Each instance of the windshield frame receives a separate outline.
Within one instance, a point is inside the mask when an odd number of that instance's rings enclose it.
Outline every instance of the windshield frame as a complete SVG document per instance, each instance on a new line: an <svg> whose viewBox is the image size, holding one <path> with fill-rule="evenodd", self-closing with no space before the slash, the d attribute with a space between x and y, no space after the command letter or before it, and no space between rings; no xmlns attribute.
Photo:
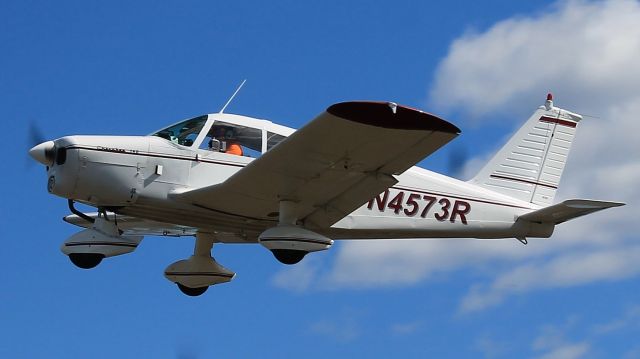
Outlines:
<svg viewBox="0 0 640 359"><path fill-rule="evenodd" d="M147 135L162 138L175 144L186 147L192 148L201 142L203 137L203 129L210 127L211 120L209 115L202 115L179 121L176 122L157 130ZM165 137L160 135L163 131L168 131L174 127L184 123L194 122L198 121L202 121L204 118L204 122L200 128L196 137L190 145L186 145L182 143L174 142L170 137L169 139Z"/></svg>
<svg viewBox="0 0 640 359"><path fill-rule="evenodd" d="M252 128L261 131L262 135L262 143L260 156L267 152L272 147L276 145L269 146L268 142L270 134L284 137L278 143L285 140L290 135L295 132L295 129L273 123L271 121L233 114L215 113L217 114L207 114L181 120L159 129L147 135L165 139L175 145L200 151L207 151L200 148L203 142L206 138L213 125L217 122L223 122L243 127ZM196 137L191 145L186 145L177 143L158 135L162 131L167 130L182 123L193 120L193 121L206 117L206 120L199 133Z"/></svg>

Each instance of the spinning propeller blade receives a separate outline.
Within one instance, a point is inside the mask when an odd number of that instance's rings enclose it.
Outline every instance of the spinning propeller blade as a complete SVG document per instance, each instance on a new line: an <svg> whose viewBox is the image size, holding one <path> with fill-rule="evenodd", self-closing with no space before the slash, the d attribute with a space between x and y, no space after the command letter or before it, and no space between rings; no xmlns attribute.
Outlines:
<svg viewBox="0 0 640 359"><path fill-rule="evenodd" d="M27 157L26 158L25 167L29 168L34 165L34 160L29 154L29 152L33 147L46 141L46 139L42 131L34 120L29 123L28 133L27 131L26 147L25 152Z"/></svg>

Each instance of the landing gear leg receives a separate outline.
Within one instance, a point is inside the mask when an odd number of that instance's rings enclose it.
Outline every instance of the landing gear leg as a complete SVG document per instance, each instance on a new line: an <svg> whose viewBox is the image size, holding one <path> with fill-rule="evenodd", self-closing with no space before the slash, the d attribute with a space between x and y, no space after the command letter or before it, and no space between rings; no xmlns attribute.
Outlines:
<svg viewBox="0 0 640 359"><path fill-rule="evenodd" d="M193 257L212 258L211 253L214 242L214 238L211 236L206 236L198 234L197 233L196 238L194 252ZM189 296L199 296L205 293L209 286L194 287L190 287L177 282L178 288L185 294Z"/></svg>
<svg viewBox="0 0 640 359"><path fill-rule="evenodd" d="M178 261L172 264L165 269L165 277L169 280L177 284L178 288L185 294L189 296L199 296L206 292L209 286L231 281L236 274L225 268L219 264L212 258L211 253L212 248L215 241L215 235L208 233L197 233L196 238L194 252L190 258Z"/></svg>

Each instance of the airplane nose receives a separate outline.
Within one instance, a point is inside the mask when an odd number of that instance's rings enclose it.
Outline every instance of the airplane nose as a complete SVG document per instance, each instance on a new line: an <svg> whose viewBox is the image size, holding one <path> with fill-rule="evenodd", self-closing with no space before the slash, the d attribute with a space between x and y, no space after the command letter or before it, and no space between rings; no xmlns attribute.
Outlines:
<svg viewBox="0 0 640 359"><path fill-rule="evenodd" d="M29 150L29 154L32 158L41 163L45 165L52 165L54 161L55 153L55 143L52 141L46 141L35 146Z"/></svg>

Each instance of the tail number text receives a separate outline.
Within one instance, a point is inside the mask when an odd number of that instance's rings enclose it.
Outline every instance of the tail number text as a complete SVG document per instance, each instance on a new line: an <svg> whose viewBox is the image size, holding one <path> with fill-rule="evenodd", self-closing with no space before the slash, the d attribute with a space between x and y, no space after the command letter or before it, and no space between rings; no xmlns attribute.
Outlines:
<svg viewBox="0 0 640 359"><path fill-rule="evenodd" d="M460 200L454 200L444 197L438 197L430 195L400 191L390 199L391 194L389 190L385 190L384 192L369 201L367 208L373 211L375 207L381 212L385 212L392 211L396 214L403 214L409 217L419 216L422 218L427 218L427 216L432 216L439 221L448 221L454 224L457 220L466 225L467 221L466 215L471 212L471 203Z"/></svg>

